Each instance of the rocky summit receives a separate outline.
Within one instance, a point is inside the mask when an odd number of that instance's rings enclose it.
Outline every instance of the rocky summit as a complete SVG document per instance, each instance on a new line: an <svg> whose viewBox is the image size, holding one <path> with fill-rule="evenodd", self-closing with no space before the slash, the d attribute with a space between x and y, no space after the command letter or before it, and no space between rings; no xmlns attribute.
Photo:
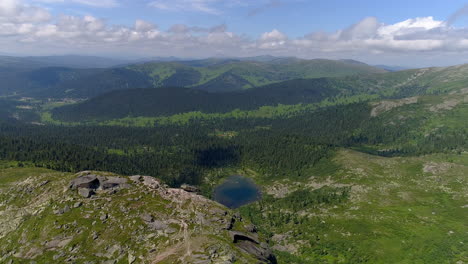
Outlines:
<svg viewBox="0 0 468 264"><path fill-rule="evenodd" d="M86 171L75 174L60 173L39 168L34 171L18 169L18 176L14 180L0 181L0 263L189 263L277 263L275 258L266 242L251 223L243 219L240 214L232 211L217 203L197 194L192 188L178 189L168 187L155 178L147 176L137 176L125 177L109 173Z"/></svg>

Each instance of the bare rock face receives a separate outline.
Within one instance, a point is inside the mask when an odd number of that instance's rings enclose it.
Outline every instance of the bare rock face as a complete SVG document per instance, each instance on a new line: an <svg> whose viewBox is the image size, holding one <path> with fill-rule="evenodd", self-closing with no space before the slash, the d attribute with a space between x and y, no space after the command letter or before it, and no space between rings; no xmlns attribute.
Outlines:
<svg viewBox="0 0 468 264"><path fill-rule="evenodd" d="M89 198L97 192L95 191L114 191L118 189L124 189L132 187L128 183L128 179L122 177L108 176L99 176L95 175L90 172L83 172L78 174L78 177L72 180L70 184L70 189L74 190L78 189L78 194L85 198Z"/></svg>
<svg viewBox="0 0 468 264"><path fill-rule="evenodd" d="M96 189L99 187L100 183L96 175L83 175L71 181L70 186L71 189L75 190L79 188Z"/></svg>
<svg viewBox="0 0 468 264"><path fill-rule="evenodd" d="M256 234L246 234L241 232L231 231L230 233L232 240L232 242L236 244L238 248L239 248L247 253L252 255L256 257L260 261L267 263L278 263L270 248L265 244L260 242Z"/></svg>
<svg viewBox="0 0 468 264"><path fill-rule="evenodd" d="M200 189L198 187L186 184L182 184L180 188L188 192L200 193Z"/></svg>
<svg viewBox="0 0 468 264"><path fill-rule="evenodd" d="M99 187L104 190L106 190L116 188L122 188L120 189L126 188L130 188L130 185L126 182L128 182L126 178L118 177L104 177L100 178L100 185Z"/></svg>

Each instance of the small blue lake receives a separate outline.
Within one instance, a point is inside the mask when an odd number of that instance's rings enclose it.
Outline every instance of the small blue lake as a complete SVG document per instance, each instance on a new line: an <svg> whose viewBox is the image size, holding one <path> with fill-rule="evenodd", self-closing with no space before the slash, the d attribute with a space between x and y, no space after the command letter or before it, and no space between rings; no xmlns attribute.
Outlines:
<svg viewBox="0 0 468 264"><path fill-rule="evenodd" d="M214 200L230 208L237 208L244 205L257 201L261 198L261 193L257 185L253 181L248 178L238 175L234 175L229 177L220 185L215 188L214 193Z"/></svg>

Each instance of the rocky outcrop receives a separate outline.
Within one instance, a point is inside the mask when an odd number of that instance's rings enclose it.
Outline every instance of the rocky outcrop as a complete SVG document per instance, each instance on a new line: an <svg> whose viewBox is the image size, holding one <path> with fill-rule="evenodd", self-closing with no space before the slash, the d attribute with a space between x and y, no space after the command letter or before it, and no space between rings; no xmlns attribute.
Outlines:
<svg viewBox="0 0 468 264"><path fill-rule="evenodd" d="M182 184L180 188L188 192L200 193L200 189L198 187L186 184Z"/></svg>
<svg viewBox="0 0 468 264"><path fill-rule="evenodd" d="M138 176L124 177L109 173L86 171L77 174L50 178L46 174L36 180L30 179L21 184L13 183L14 188L0 186L0 193L7 189L7 197L19 197L33 201L40 195L44 195L40 211L32 201L27 218L19 219L17 225L29 221L23 228L12 228L5 231L4 238L0 237L0 263L33 263L199 263L276 263L274 257L255 227L243 219L240 215L221 205L198 194L195 187L177 188L170 188L154 177ZM32 189L23 193L24 189ZM1 217L9 217L4 213ZM124 245L118 241L125 241Z"/></svg>
<svg viewBox="0 0 468 264"><path fill-rule="evenodd" d="M85 175L80 176L72 180L70 184L70 188L73 190L80 188L87 189L96 189L99 187L100 183L96 175L89 174L85 174Z"/></svg>
<svg viewBox="0 0 468 264"><path fill-rule="evenodd" d="M85 198L89 198L97 192L95 191L104 191L122 189L130 188L131 186L126 178L113 176L100 176L93 174L87 170L83 172L79 173L77 178L73 179L70 183L70 189L74 190L78 189L79 195Z"/></svg>
<svg viewBox="0 0 468 264"><path fill-rule="evenodd" d="M230 233L232 241L235 244L242 250L254 256L259 260L263 262L270 263L277 263L276 259L268 245L265 243L261 243L258 238L258 235L254 234L249 234L235 231L231 231Z"/></svg>

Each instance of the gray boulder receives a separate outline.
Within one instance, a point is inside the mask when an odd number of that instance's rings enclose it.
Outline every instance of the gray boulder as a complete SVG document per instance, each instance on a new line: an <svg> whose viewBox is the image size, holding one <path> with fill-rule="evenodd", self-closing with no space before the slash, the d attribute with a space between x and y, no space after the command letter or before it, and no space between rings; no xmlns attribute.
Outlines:
<svg viewBox="0 0 468 264"><path fill-rule="evenodd" d="M127 179L119 177L101 177L103 178L99 178L100 183L100 187L102 190L106 190L116 188L125 188L129 187Z"/></svg>
<svg viewBox="0 0 468 264"><path fill-rule="evenodd" d="M85 176L81 176L71 181L70 186L70 188L74 190L79 188L96 189L99 187L100 183L96 175L83 175Z"/></svg>
<svg viewBox="0 0 468 264"><path fill-rule="evenodd" d="M146 213L141 215L141 219L145 222L150 223L154 221L154 218L149 214Z"/></svg>
<svg viewBox="0 0 468 264"><path fill-rule="evenodd" d="M78 194L83 197L85 198L89 198L93 195L95 194L94 190L87 188L79 188L78 190Z"/></svg>
<svg viewBox="0 0 468 264"><path fill-rule="evenodd" d="M200 189L198 187L186 184L183 184L179 187L182 189L188 192L200 193Z"/></svg>

